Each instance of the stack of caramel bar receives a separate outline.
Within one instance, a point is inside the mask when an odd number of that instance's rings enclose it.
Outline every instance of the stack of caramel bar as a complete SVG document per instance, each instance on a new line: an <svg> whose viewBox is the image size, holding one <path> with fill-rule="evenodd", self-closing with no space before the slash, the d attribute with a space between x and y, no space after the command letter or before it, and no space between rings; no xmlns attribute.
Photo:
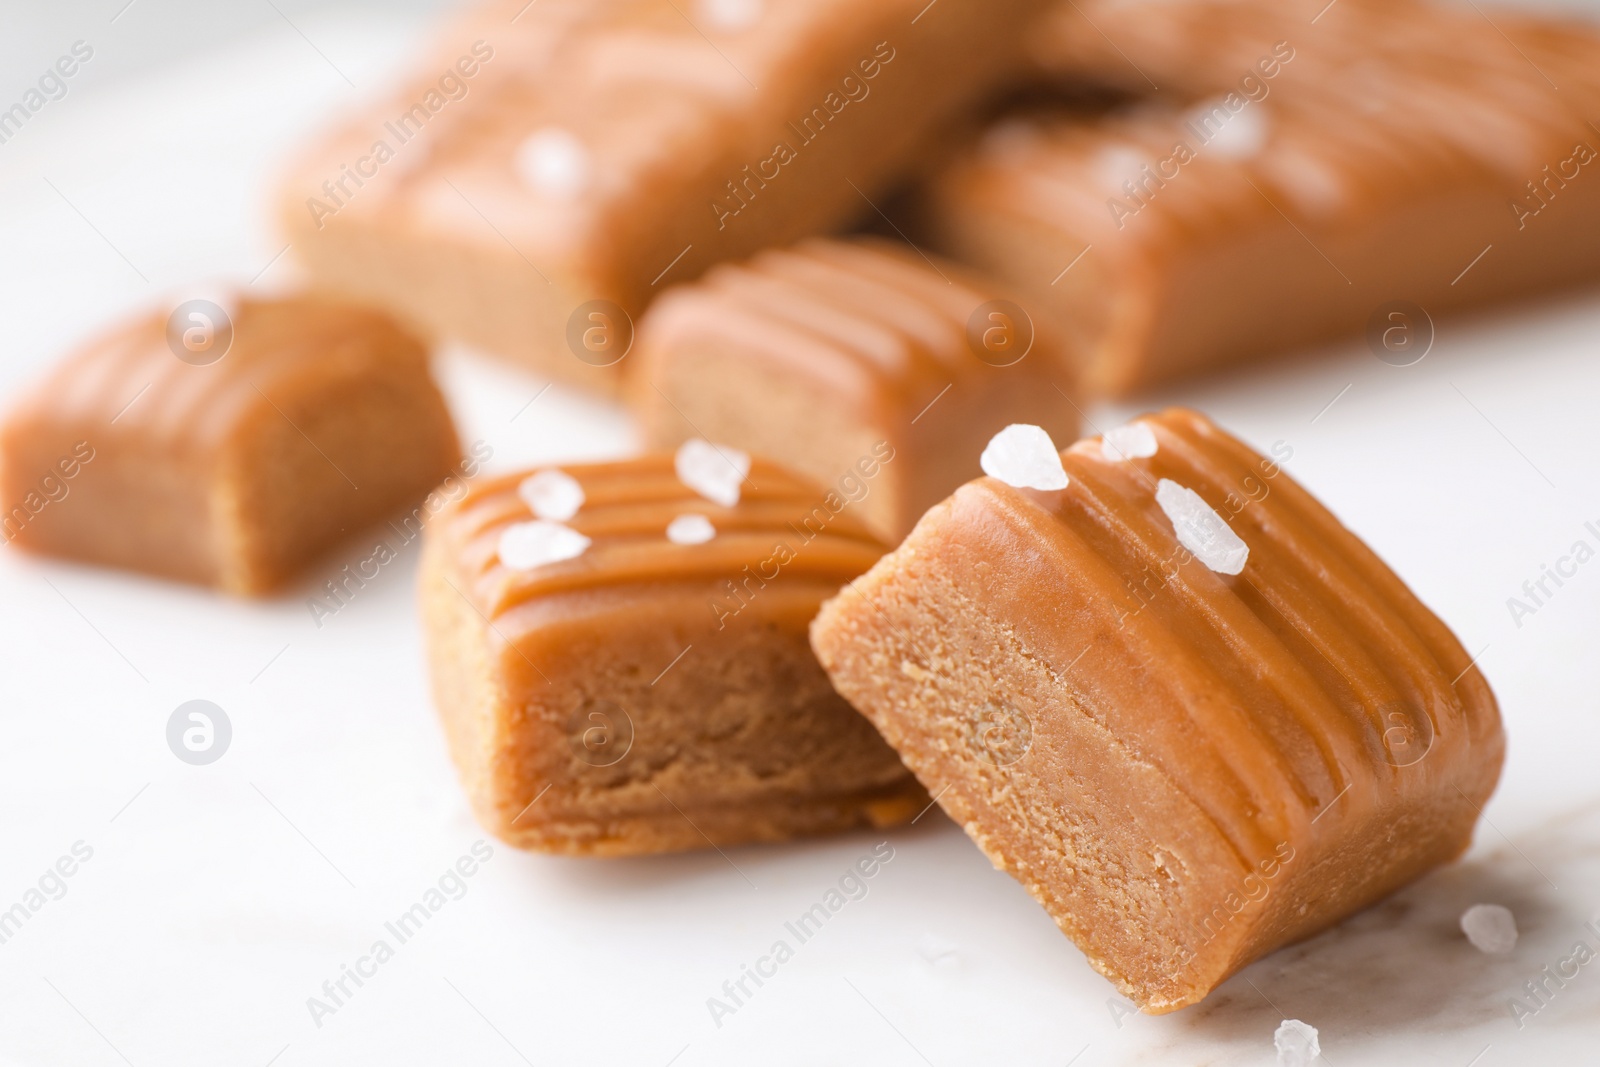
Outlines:
<svg viewBox="0 0 1600 1067"><path fill-rule="evenodd" d="M279 206L313 292L280 302L190 302L96 340L21 404L0 435L7 538L20 547L258 594L282 587L347 534L410 505L404 527L426 530L421 602L437 706L474 811L503 840L548 852L611 856L756 842L907 821L936 802L1032 893L1107 977L1150 1012L1191 1005L1252 959L1313 933L1461 854L1498 779L1505 746L1494 696L1458 641L1385 564L1283 471L1287 447L1262 456L1196 413L1173 408L1077 442L1082 404L1363 329L1395 303L1437 313L1600 276L1600 179L1588 174L1600 133L1600 33L1544 19L1371 0L488 0L446 30L401 89L317 142L296 164ZM629 405L650 451L637 459L478 476L482 455L464 457L418 338L461 341Z"/></svg>

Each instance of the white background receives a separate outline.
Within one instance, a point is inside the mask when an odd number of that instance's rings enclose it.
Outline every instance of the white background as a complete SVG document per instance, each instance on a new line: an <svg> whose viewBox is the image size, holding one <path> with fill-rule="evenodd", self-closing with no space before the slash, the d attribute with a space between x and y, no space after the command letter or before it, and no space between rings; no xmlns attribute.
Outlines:
<svg viewBox="0 0 1600 1067"><path fill-rule="evenodd" d="M1585 968L1519 1031L1506 1002L1600 918L1600 561L1592 562L1518 628L1506 603L1600 519L1594 451L1600 392L1600 294L1590 292L1441 325L1428 358L1408 369L1382 365L1357 343L1151 398L1198 406L1259 447L1289 442L1289 470L1377 549L1475 652L1501 699L1511 745L1507 771L1469 858L1318 939L1255 964L1197 1008L1164 1018L1133 1017L1038 908L937 812L887 836L896 858L736 1014L715 1027L705 1005L885 834L642 860L591 862L523 855L502 845L455 899L319 1029L305 1001L356 959L480 837L454 779L425 689L413 595L414 547L319 629L304 600L342 559L278 601L248 604L149 580L0 553L0 910L12 905L78 840L94 850L66 887L0 949L0 1062L9 1064L766 1063L1271 1064L1271 1032L1284 1016L1315 1024L1329 1064L1581 1063L1600 1059L1600 963ZM5 9L1 105L79 38L97 49L82 77L0 150L0 394L5 396L88 332L214 277L271 289L293 284L292 264L264 209L286 152L335 112L379 92L426 30L418 13L257 8L140 1L111 24L115 6ZM556 386L520 414L543 380L453 352L440 366L465 438L490 442L496 470L533 461L624 454L633 444L622 412ZM214 766L191 768L167 750L164 727L175 706L196 697L216 701L233 721L233 746ZM1460 937L1455 916L1476 900L1514 908L1524 935L1511 958L1485 958ZM1091 411L1102 427L1133 410Z"/></svg>

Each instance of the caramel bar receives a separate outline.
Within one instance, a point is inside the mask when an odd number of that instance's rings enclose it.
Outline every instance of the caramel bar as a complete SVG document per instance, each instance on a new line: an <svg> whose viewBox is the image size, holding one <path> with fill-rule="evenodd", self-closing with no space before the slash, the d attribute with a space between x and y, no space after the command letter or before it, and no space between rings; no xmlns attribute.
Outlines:
<svg viewBox="0 0 1600 1067"><path fill-rule="evenodd" d="M279 587L324 549L425 493L445 477L460 457L450 413L429 374L424 346L380 313L304 298L268 301L224 300L198 300L148 315L97 339L63 362L20 399L0 429L0 497L10 506L3 519L6 539L19 548L257 595Z"/></svg>
<svg viewBox="0 0 1600 1067"><path fill-rule="evenodd" d="M904 536L925 510L979 473L976 458L986 440L1011 421L1037 423L1066 440L1076 436L1077 411L1068 394L1076 370L1049 324L1038 325L1025 309L951 264L934 262L883 241L815 239L788 250L764 252L743 265L717 267L701 283L676 289L657 303L641 326L639 361L631 392L649 445L666 449L699 434L772 458L856 501L862 519L891 544Z"/></svg>
<svg viewBox="0 0 1600 1067"><path fill-rule="evenodd" d="M1104 974L1148 1013L1167 1012L1197 1002L1233 972L1280 946L1311 935L1462 853L1501 769L1504 741L1495 698L1459 642L1379 558L1280 469L1293 450L1281 442L1264 458L1191 411L1167 410L1056 453L1047 443L997 439L984 459L993 476L969 483L926 515L903 545L820 611L812 643L836 687L863 712L994 863L1018 879Z"/></svg>
<svg viewBox="0 0 1600 1067"><path fill-rule="evenodd" d="M422 593L434 692L452 752L477 816L487 828L513 846L586 856L655 853L893 824L912 818L928 801L896 755L832 688L807 645L806 627L823 600L870 566L887 548L843 509L829 510L824 490L765 461L696 440L674 454L519 474L476 485L428 527Z"/></svg>
<svg viewBox="0 0 1600 1067"><path fill-rule="evenodd" d="M661 288L696 277L709 266L873 214L872 199L907 173L926 141L996 84L1020 75L1014 23L1042 11L1044 0L887 0L867 5L848 0L701 2L666 0L493 0L445 36L454 43L397 97L339 130L297 168L284 197L284 215L295 249L319 283L382 304L429 330L526 361L543 372L600 389L619 389L634 321Z"/></svg>
<svg viewBox="0 0 1600 1067"><path fill-rule="evenodd" d="M1600 226L1600 183L1587 180L1600 138L1584 117L1596 104L1600 40L1592 31L1559 36L1545 23L1506 23L1516 48L1478 15L1438 13L1426 24L1397 18L1394 34L1413 51L1345 64L1311 59L1290 42L1272 45L1209 98L1190 103L1148 103L1091 116L1048 111L1013 115L996 126L930 185L924 206L933 244L996 274L1085 334L1088 388L1120 395L1175 377L1364 330L1378 357L1401 364L1425 355L1433 314L1572 284L1600 274L1600 246L1587 237ZM1540 71L1564 85L1556 94Z"/></svg>

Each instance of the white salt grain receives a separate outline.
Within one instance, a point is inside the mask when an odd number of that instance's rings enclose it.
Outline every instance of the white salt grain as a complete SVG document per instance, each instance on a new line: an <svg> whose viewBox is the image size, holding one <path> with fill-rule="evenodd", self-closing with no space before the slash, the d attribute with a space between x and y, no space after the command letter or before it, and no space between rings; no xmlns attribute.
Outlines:
<svg viewBox="0 0 1600 1067"><path fill-rule="evenodd" d="M1242 571L1248 558L1249 548L1231 529L1226 522L1196 492L1168 479L1160 479L1156 494L1157 503L1173 524L1180 543L1210 569L1220 574L1237 575Z"/></svg>
<svg viewBox="0 0 1600 1067"><path fill-rule="evenodd" d="M1258 154L1265 145L1268 135L1267 117L1259 105L1245 104L1242 110L1231 113L1223 97L1202 102L1191 110L1187 117L1187 127L1202 137L1204 153L1228 160L1244 159Z"/></svg>
<svg viewBox="0 0 1600 1067"><path fill-rule="evenodd" d="M705 498L725 507L732 507L739 502L742 483L750 471L750 457L742 451L726 446L718 446L697 438L685 442L677 451L675 458L675 470L678 478L686 486Z"/></svg>
<svg viewBox="0 0 1600 1067"><path fill-rule="evenodd" d="M1278 1067L1309 1067L1321 1053L1317 1029L1299 1020L1284 1020L1275 1032L1274 1038Z"/></svg>
<svg viewBox="0 0 1600 1067"><path fill-rule="evenodd" d="M578 557L592 544L591 539L560 523L543 519L509 525L502 533L498 543L498 555L503 564L511 569L526 570Z"/></svg>
<svg viewBox="0 0 1600 1067"><path fill-rule="evenodd" d="M703 515L690 513L677 516L669 524L666 530L666 538L675 544L686 545L694 545L706 543L715 536L716 531L712 523Z"/></svg>
<svg viewBox="0 0 1600 1067"><path fill-rule="evenodd" d="M759 22L764 12L764 0L698 0L697 13L700 20L713 30L726 33L737 32L750 28Z"/></svg>
<svg viewBox="0 0 1600 1067"><path fill-rule="evenodd" d="M523 182L535 191L558 197L571 197L583 191L590 184L593 167L588 149L576 135L561 127L551 126L535 131L519 146L514 160L516 172Z"/></svg>
<svg viewBox="0 0 1600 1067"><path fill-rule="evenodd" d="M584 491L576 479L558 469L547 469L535 473L522 481L518 488L519 494L538 518L564 522L573 517L585 501Z"/></svg>
<svg viewBox="0 0 1600 1067"><path fill-rule="evenodd" d="M1034 424L1011 424L995 435L980 456L980 466L984 473L1014 487L1042 490L1062 490L1069 484L1059 453L1047 432Z"/></svg>
<svg viewBox="0 0 1600 1067"><path fill-rule="evenodd" d="M1477 904L1468 908L1460 917L1460 926L1471 944L1482 952L1490 954L1502 954L1511 952L1519 938L1513 913L1503 906L1492 904Z"/></svg>
<svg viewBox="0 0 1600 1067"><path fill-rule="evenodd" d="M1158 443L1152 429L1145 423L1136 421L1106 432L1103 436L1101 444L1101 454L1106 460L1114 462L1136 458L1148 458L1157 454Z"/></svg>

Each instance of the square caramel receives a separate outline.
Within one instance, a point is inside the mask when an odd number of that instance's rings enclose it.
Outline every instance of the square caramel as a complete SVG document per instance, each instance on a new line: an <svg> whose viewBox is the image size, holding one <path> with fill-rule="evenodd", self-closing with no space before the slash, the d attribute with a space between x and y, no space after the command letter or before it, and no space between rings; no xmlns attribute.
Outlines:
<svg viewBox="0 0 1600 1067"><path fill-rule="evenodd" d="M718 847L903 822L927 805L927 797L890 747L832 688L807 643L807 627L823 600L870 566L887 547L843 510L821 523L813 514L824 490L767 462L746 460L735 497L713 501L682 482L671 453L625 461L529 472L478 483L428 527L422 579L422 603L435 697L453 756L474 810L485 827L512 845L546 852L610 856Z"/></svg>
<svg viewBox="0 0 1600 1067"><path fill-rule="evenodd" d="M266 595L293 578L315 557L406 504L422 498L460 459L457 438L442 396L430 376L425 347L383 314L310 297L276 300L188 301L175 310L152 313L101 336L60 363L16 402L0 429L0 496L8 509L0 520L7 541L22 550L209 585L240 595Z"/></svg>
<svg viewBox="0 0 1600 1067"><path fill-rule="evenodd" d="M993 476L970 483L926 514L907 540L818 614L812 643L835 685L882 732L930 792L994 862L1026 887L1102 974L1151 1014L1195 1004L1236 970L1280 946L1310 936L1462 853L1501 769L1505 744L1494 696L1457 639L1366 546L1282 471L1283 450L1261 457L1196 413L1173 409L1061 452L1065 489L1022 489Z"/></svg>

